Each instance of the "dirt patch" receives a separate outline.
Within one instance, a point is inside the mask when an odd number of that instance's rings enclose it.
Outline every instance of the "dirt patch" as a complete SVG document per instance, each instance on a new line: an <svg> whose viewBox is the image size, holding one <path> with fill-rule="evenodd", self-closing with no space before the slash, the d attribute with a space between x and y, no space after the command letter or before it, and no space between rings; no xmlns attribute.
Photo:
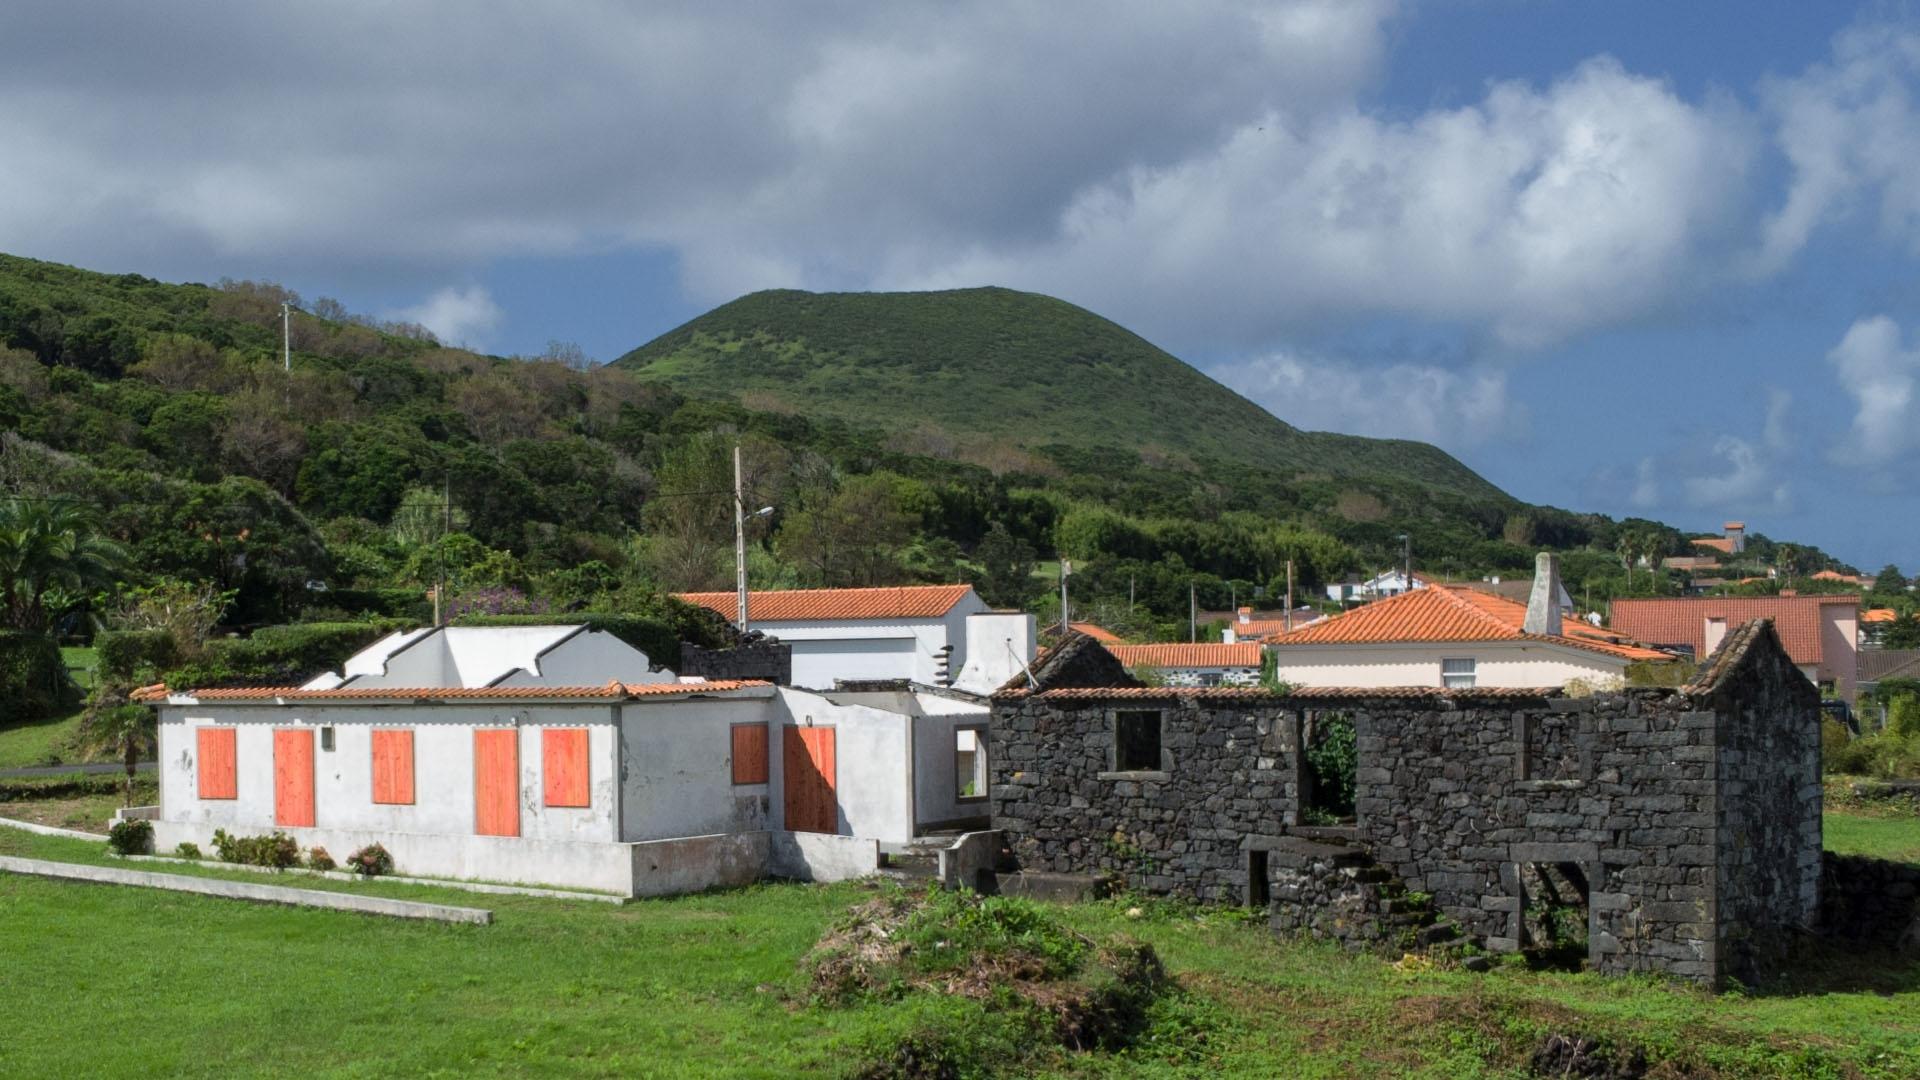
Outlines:
<svg viewBox="0 0 1920 1080"><path fill-rule="evenodd" d="M0 816L33 823L96 833L104 837L107 832L107 821L122 802L113 797L82 796L67 798L0 803Z"/></svg>

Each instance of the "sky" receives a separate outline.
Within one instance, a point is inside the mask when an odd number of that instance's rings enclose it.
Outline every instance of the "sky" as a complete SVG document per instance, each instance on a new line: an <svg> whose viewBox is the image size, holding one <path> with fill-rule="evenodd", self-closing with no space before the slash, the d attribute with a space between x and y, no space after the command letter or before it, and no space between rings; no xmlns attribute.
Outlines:
<svg viewBox="0 0 1920 1080"><path fill-rule="evenodd" d="M12 0L0 46L0 251L167 280L268 279L495 354L535 354L557 339L609 360L717 304L757 288L922 289L993 284L1048 292L1122 323L1300 427L1433 441L1520 499L1713 531L1731 517L1775 538L1815 543L1865 570L1920 564L1920 10L1897 3L1389 0L981 3L579 3L534 8L445 2L170 5Z"/></svg>

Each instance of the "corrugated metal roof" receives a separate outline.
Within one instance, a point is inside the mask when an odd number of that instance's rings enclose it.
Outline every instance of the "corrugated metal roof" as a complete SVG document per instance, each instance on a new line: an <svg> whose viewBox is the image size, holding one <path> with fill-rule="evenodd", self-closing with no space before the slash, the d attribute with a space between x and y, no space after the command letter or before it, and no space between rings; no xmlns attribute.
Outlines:
<svg viewBox="0 0 1920 1080"><path fill-rule="evenodd" d="M749 620L760 622L885 619L890 618L935 618L945 615L972 590L967 584L863 588L749 591ZM678 600L705 607L731 619L737 614L737 592L675 593Z"/></svg>

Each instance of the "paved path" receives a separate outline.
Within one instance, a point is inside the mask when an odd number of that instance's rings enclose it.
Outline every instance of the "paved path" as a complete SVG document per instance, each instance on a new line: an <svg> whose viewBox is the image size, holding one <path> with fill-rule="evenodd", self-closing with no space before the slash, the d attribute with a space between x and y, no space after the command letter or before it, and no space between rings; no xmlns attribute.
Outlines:
<svg viewBox="0 0 1920 1080"><path fill-rule="evenodd" d="M0 769L0 779L28 778L65 775L80 773L89 774L124 774L125 768L123 763L89 763L52 766L42 766ZM139 762L136 767L139 772L153 772L156 762Z"/></svg>

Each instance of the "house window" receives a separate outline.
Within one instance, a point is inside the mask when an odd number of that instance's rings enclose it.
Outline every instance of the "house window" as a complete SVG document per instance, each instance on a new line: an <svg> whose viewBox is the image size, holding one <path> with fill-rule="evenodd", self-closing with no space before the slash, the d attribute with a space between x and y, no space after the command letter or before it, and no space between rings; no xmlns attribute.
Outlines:
<svg viewBox="0 0 1920 1080"><path fill-rule="evenodd" d="M1162 714L1158 711L1120 711L1115 716L1115 770L1121 772L1161 771L1163 767L1162 750Z"/></svg>
<svg viewBox="0 0 1920 1080"><path fill-rule="evenodd" d="M376 804L409 805L414 804L414 732L409 729L375 729L371 733L372 777L372 802Z"/></svg>
<svg viewBox="0 0 1920 1080"><path fill-rule="evenodd" d="M731 725L732 783L737 786L769 783L768 730L764 723Z"/></svg>
<svg viewBox="0 0 1920 1080"><path fill-rule="evenodd" d="M542 761L545 805L549 807L587 807L591 806L588 764L588 731L582 728L563 729L549 728L542 730Z"/></svg>
<svg viewBox="0 0 1920 1080"><path fill-rule="evenodd" d="M1476 662L1474 658L1450 658L1442 660L1442 684L1445 689L1468 689L1475 687L1475 678Z"/></svg>
<svg viewBox="0 0 1920 1080"><path fill-rule="evenodd" d="M1216 687L1221 685L1223 681L1223 673L1211 671L1200 673L1198 679L1199 685L1206 687Z"/></svg>
<svg viewBox="0 0 1920 1080"><path fill-rule="evenodd" d="M983 800L988 793L987 752L984 728L962 727L954 731L955 793L959 801Z"/></svg>
<svg viewBox="0 0 1920 1080"><path fill-rule="evenodd" d="M232 800L237 798L236 728L201 727L197 731L198 796L202 799Z"/></svg>
<svg viewBox="0 0 1920 1080"><path fill-rule="evenodd" d="M335 748L335 730L333 726L321 726L320 731L320 747L323 752L332 752Z"/></svg>

